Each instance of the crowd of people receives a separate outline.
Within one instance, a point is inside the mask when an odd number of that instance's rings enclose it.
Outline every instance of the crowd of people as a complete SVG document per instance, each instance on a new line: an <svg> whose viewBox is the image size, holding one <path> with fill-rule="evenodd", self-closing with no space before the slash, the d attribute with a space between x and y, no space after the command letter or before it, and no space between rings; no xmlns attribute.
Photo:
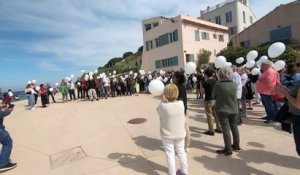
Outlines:
<svg viewBox="0 0 300 175"><path fill-rule="evenodd" d="M260 73L256 74L252 74L248 68L232 66L222 68L218 70L211 68L200 71L195 75L190 75L187 79L185 86L171 86L172 84L166 86L161 103L157 109L160 119L161 126L160 130L163 145L165 149L169 174L174 175L184 175L188 174L186 156L189 141L187 141L189 134L187 124L185 101L181 98L186 91L195 86L196 90L196 98L204 98L204 106L207 116L208 130L203 134L214 136L215 132L223 134L224 145L224 149L216 150L216 153L228 156L232 155L234 151L240 151L240 136L238 126L243 123L243 119L247 117L247 110L253 110L252 105L256 105L262 102L267 116L260 118L264 120L264 123L269 124L275 122L280 122L282 126L282 131L293 132L297 152L300 157L300 59L294 64L288 64L285 69L277 71L272 67L272 62L268 60L261 63ZM176 172L175 161L175 149L180 161L180 167ZM216 124L216 129L214 129L213 119ZM256 99L253 104L252 99ZM181 88L185 87L185 91Z"/></svg>
<svg viewBox="0 0 300 175"><path fill-rule="evenodd" d="M260 73L253 75L250 69L243 67L230 66L217 70L212 67L197 71L195 74L186 75L183 70L172 72L166 72L162 71L145 74L137 73L130 73L124 77L120 75L113 75L109 77L84 74L74 82L72 79L63 79L60 84L53 87L48 83L37 86L36 83L31 83L26 86L25 93L28 98L28 106L33 111L40 95L42 107L48 107L51 96L53 103L58 102L55 98L57 92L61 94L62 102L73 100L84 99L88 101L100 100L122 96L129 96L141 93L149 93L148 88L149 84L152 79L160 79L165 85L165 89L161 97L162 101L157 109L160 119L160 130L162 141L166 154L169 174L179 174L184 175L188 174L188 168L186 154L189 150L190 139L189 136L187 94L190 90L196 89L196 99L203 99L207 118L208 130L203 133L209 136L213 136L217 133L222 133L224 141L224 149L216 150L216 154L222 154L226 156L232 155L233 151L240 151L240 136L238 126L242 124L247 115L247 110L253 110L253 106L262 103L265 109L266 117L262 118L266 124L277 122L281 122L283 130L293 134L298 155L300 155L300 61L295 64L288 64L285 69L276 72L272 67L272 62L268 60L262 63L260 69ZM180 169L176 170L175 163L175 149L180 161ZM3 118L13 110L6 107L5 112L0 114L3 125ZM9 162L9 166L13 167L16 165ZM1 155L6 153L2 153L6 149L2 149ZM4 164L8 165L6 158ZM2 164L0 159L0 170ZM6 104L10 104L9 99ZM4 104L7 101L3 99ZM214 121L216 126L214 130ZM4 147L5 143L1 141Z"/></svg>

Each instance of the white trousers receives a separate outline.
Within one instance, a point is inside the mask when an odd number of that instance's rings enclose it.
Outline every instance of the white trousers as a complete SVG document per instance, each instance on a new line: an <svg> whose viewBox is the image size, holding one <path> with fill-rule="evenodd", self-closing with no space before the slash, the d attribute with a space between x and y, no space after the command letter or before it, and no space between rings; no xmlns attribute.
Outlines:
<svg viewBox="0 0 300 175"><path fill-rule="evenodd" d="M180 169L183 174L188 174L187 168L188 170L187 160L187 156L184 148L185 144L184 142L184 138L180 139L170 139L162 138L162 142L165 150L168 167L168 175L176 175L176 170L175 153L175 149L179 158L180 164Z"/></svg>
<svg viewBox="0 0 300 175"><path fill-rule="evenodd" d="M90 99L90 100L95 99L97 99L97 95L95 89L91 89L88 91L88 95Z"/></svg>
<svg viewBox="0 0 300 175"><path fill-rule="evenodd" d="M255 102L259 102L258 103L260 102L260 98L261 98L259 93L257 93L256 84L257 83L251 83L251 87L253 92L255 96Z"/></svg>

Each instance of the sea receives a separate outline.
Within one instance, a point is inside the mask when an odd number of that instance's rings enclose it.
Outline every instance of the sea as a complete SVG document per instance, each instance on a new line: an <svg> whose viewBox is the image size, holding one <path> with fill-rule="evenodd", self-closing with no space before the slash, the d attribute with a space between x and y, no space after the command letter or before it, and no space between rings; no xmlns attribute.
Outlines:
<svg viewBox="0 0 300 175"><path fill-rule="evenodd" d="M13 91L13 95L16 97L17 95L19 97L19 101L23 100L27 100L27 96L26 96L24 91ZM0 94L0 99L2 99L3 91L1 95Z"/></svg>
<svg viewBox="0 0 300 175"><path fill-rule="evenodd" d="M27 100L27 96L26 96L24 91L15 91L13 92L14 96L18 96L19 98L19 100Z"/></svg>

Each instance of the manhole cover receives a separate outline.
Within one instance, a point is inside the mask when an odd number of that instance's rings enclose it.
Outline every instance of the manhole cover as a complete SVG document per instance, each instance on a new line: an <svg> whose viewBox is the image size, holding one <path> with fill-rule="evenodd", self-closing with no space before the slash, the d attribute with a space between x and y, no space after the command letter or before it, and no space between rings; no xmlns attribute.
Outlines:
<svg viewBox="0 0 300 175"><path fill-rule="evenodd" d="M134 124L141 124L146 122L148 120L144 118L134 118L136 119L132 119L127 122L127 123Z"/></svg>
<svg viewBox="0 0 300 175"><path fill-rule="evenodd" d="M80 146L78 147L77 147L61 152L50 156L50 160L51 166L52 168L56 168L69 163L82 159L86 157L86 155L82 148Z"/></svg>

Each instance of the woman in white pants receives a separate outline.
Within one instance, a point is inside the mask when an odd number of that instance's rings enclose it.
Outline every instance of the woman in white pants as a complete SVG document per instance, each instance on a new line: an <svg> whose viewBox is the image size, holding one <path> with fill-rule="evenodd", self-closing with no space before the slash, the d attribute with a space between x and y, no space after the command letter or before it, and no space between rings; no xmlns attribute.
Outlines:
<svg viewBox="0 0 300 175"><path fill-rule="evenodd" d="M165 87L164 94L164 99L157 108L158 113L160 118L160 132L163 145L166 153L166 157L168 166L168 171L169 169L168 175L188 175L187 168L187 158L186 153L184 148L185 144L184 143L184 139L186 135L185 126L185 122L184 105L182 101L177 101L178 95L178 91L177 86L173 84L170 84ZM175 149L180 161L180 169L178 169L176 173L175 153Z"/></svg>

